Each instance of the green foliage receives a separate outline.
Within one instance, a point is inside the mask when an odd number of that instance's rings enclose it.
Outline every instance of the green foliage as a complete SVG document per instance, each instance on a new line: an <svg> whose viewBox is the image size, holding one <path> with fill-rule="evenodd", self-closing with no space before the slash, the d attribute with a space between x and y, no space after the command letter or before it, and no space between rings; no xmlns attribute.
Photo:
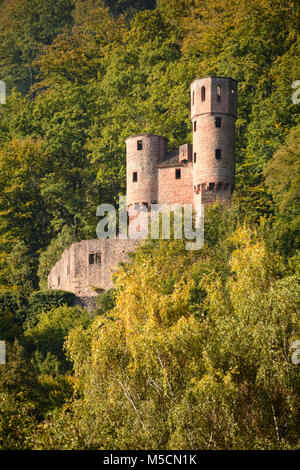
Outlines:
<svg viewBox="0 0 300 470"><path fill-rule="evenodd" d="M9 90L14 87L23 92L28 92L31 85L35 83L38 72L33 64L39 52L41 45L49 45L58 33L62 30L63 26L72 22L72 18L71 13L73 4L72 0L49 0L42 2L38 0L4 0L0 6L0 61L1 79L4 79L7 84Z"/></svg>
<svg viewBox="0 0 300 470"><path fill-rule="evenodd" d="M21 330L20 325L16 322L14 317L11 313L0 310L0 336L2 341L14 341L14 339L19 337Z"/></svg>
<svg viewBox="0 0 300 470"><path fill-rule="evenodd" d="M125 13L131 17L137 12L144 9L154 9L156 1L154 0L138 0L134 2L130 0L105 0L105 4L110 10L113 15L120 15L121 13Z"/></svg>
<svg viewBox="0 0 300 470"><path fill-rule="evenodd" d="M16 341L12 344L6 343L6 365L0 367L0 382L1 396L0 405L1 409L0 416L0 425L1 431L0 436L0 449L29 449L36 422L35 404L34 403L40 395L36 378L30 363L29 357L23 347Z"/></svg>
<svg viewBox="0 0 300 470"><path fill-rule="evenodd" d="M20 292L16 291L8 290L0 290L0 310L4 313L9 313L13 314L14 320L20 325L22 325L26 319L28 304L27 298L23 296Z"/></svg>
<svg viewBox="0 0 300 470"><path fill-rule="evenodd" d="M229 263L230 274L225 282L215 268L215 258L205 251L197 254L182 250L179 242L167 242L139 249L129 266L120 268L116 282L116 305L107 318L97 317L86 332L80 325L69 333L67 344L68 352L74 364L77 395L67 410L47 423L47 432L40 436L42 446L54 448L123 449L272 449L297 448L299 444L300 383L298 368L291 362L290 344L300 333L299 312L300 288L296 278L288 275L282 258L269 252L261 238L246 226L235 231L230 238L233 248ZM173 271L173 283L166 283L166 273ZM195 288L206 294L195 298ZM67 431L66 439L61 437Z"/></svg>
<svg viewBox="0 0 300 470"><path fill-rule="evenodd" d="M40 315L37 322L34 326L29 326L25 332L25 340L45 358L49 361L49 357L48 353L57 357L62 365L65 365L65 357L63 349L64 340L71 329L79 325L86 328L91 320L91 315L78 307L69 307L65 304L56 308L48 309L48 311L44 310Z"/></svg>
<svg viewBox="0 0 300 470"><path fill-rule="evenodd" d="M61 290L41 290L41 291L33 291L28 300L30 313L29 316L29 323L34 325L38 321L39 317L42 312L46 312L54 308L65 305L69 306L73 305L75 297L73 293Z"/></svg>
<svg viewBox="0 0 300 470"><path fill-rule="evenodd" d="M284 144L280 147L271 159L265 169L266 180L266 184L276 203L278 216L275 225L277 232L277 244L281 250L287 255L295 252L299 246L300 215L299 214L300 190L300 161L299 157L300 153L300 127L298 126L289 133Z"/></svg>
<svg viewBox="0 0 300 470"><path fill-rule="evenodd" d="M34 431L35 422L31 414L33 408L27 403L21 402L8 393L3 393L1 390L0 397L0 450L26 450L31 448L32 440L32 434Z"/></svg>
<svg viewBox="0 0 300 470"><path fill-rule="evenodd" d="M100 295L97 299L97 313L98 315L102 315L108 313L111 309L115 307L115 292L113 288L111 288L106 291Z"/></svg>
<svg viewBox="0 0 300 470"><path fill-rule="evenodd" d="M8 257L8 280L11 285L17 287L23 294L27 295L35 288L37 284L36 273L37 264L37 260L33 258L28 248L25 244L23 240L15 244L11 252Z"/></svg>
<svg viewBox="0 0 300 470"><path fill-rule="evenodd" d="M35 432L38 428L42 418L48 413L63 405L63 401L70 399L71 389L71 377L67 375L61 375L58 370L59 366L56 358L49 353L42 361L37 352L32 359L28 353L16 340L13 344L6 343L7 361L5 365L0 367L0 380L1 396L0 405L1 409L0 418L0 427L1 431L0 444L0 449L27 449L32 447Z"/></svg>
<svg viewBox="0 0 300 470"><path fill-rule="evenodd" d="M299 176L300 171L299 167L300 139L300 126L291 130L286 139L286 142L277 151L269 162L265 170L266 176L266 185L279 205L279 209L281 213L286 212L292 205L292 210L299 202L299 189L300 185Z"/></svg>
<svg viewBox="0 0 300 470"><path fill-rule="evenodd" d="M47 164L47 157L42 141L29 138L20 140L14 139L0 148L0 212L1 216L0 227L0 238L1 242L0 255L0 260L2 283L15 282L25 288L25 290L36 284L36 269L39 249L47 244L48 240L49 219L41 192L41 178ZM27 267L20 266L20 260L23 256L27 261ZM14 255L14 259L9 259L8 254ZM24 281L27 285L23 285Z"/></svg>

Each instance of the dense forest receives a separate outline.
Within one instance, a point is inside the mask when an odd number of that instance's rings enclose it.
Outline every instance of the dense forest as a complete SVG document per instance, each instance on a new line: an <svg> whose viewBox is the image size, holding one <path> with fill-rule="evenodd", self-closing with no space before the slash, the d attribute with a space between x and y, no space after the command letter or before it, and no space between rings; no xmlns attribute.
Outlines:
<svg viewBox="0 0 300 470"><path fill-rule="evenodd" d="M292 83L300 79L300 9L297 0L106 0L0 0L0 77L7 85L7 103L0 106L0 338L7 343L7 365L0 365L0 449L300 449L300 365L293 363L291 344L300 339L299 290L300 106L292 97ZM200 251L186 251L182 240L148 241L132 255L131 263L120 266L114 280L114 288L99 296L97 310L92 313L73 305L73 296L68 292L47 290L47 275L62 253L72 242L96 237L96 207L103 202L115 203L125 191L125 137L145 132L163 135L169 139L169 151L191 140L189 84L194 78L209 75L229 76L239 81L236 164L236 187L229 210L218 204L205 209L205 245Z"/></svg>

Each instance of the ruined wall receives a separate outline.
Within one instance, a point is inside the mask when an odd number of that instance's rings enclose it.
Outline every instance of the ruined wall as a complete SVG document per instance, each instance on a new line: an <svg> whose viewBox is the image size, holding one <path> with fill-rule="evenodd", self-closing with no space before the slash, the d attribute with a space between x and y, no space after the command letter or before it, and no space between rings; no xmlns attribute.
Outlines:
<svg viewBox="0 0 300 470"><path fill-rule="evenodd" d="M132 240L122 240L118 239L106 239L84 240L78 243L74 243L67 249L63 253L61 258L52 269L48 277L48 285L49 289L61 289L72 292L77 296L82 298L97 295L91 288L91 285L105 290L112 287L112 275L120 262L124 262L129 260L127 253L134 250L137 246L139 242Z"/></svg>

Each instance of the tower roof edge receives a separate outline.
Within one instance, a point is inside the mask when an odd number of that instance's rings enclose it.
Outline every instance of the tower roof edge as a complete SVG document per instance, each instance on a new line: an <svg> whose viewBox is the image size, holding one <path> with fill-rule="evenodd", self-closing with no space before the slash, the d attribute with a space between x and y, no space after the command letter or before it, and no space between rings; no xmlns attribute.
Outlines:
<svg viewBox="0 0 300 470"><path fill-rule="evenodd" d="M237 80L231 77L227 76L221 76L211 75L207 75L209 76L201 77L195 77L191 83L191 86L195 81L202 80L210 78L217 79L226 79L231 80L237 82L238 82Z"/></svg>
<svg viewBox="0 0 300 470"><path fill-rule="evenodd" d="M126 138L125 141L125 142L130 139L132 138L147 137L157 137L162 138L168 141L168 139L164 136L159 135L155 134L138 134L136 135L132 135Z"/></svg>

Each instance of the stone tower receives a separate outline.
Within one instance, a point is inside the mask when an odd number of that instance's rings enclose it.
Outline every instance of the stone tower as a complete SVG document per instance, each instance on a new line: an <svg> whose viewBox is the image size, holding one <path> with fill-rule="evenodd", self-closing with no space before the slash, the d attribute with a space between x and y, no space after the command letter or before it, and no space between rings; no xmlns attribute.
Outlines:
<svg viewBox="0 0 300 470"><path fill-rule="evenodd" d="M237 112L237 82L233 79L226 77L205 77L207 78L195 79L191 84L191 117L193 129L193 180L194 206L197 212L198 203L208 204L213 203L218 199L229 205L235 181L235 123Z"/></svg>
<svg viewBox="0 0 300 470"><path fill-rule="evenodd" d="M127 206L129 210L134 204L146 204L149 208L151 204L158 203L158 166L160 161L164 159L167 147L167 139L161 136L148 134L133 136L126 139L127 169Z"/></svg>

